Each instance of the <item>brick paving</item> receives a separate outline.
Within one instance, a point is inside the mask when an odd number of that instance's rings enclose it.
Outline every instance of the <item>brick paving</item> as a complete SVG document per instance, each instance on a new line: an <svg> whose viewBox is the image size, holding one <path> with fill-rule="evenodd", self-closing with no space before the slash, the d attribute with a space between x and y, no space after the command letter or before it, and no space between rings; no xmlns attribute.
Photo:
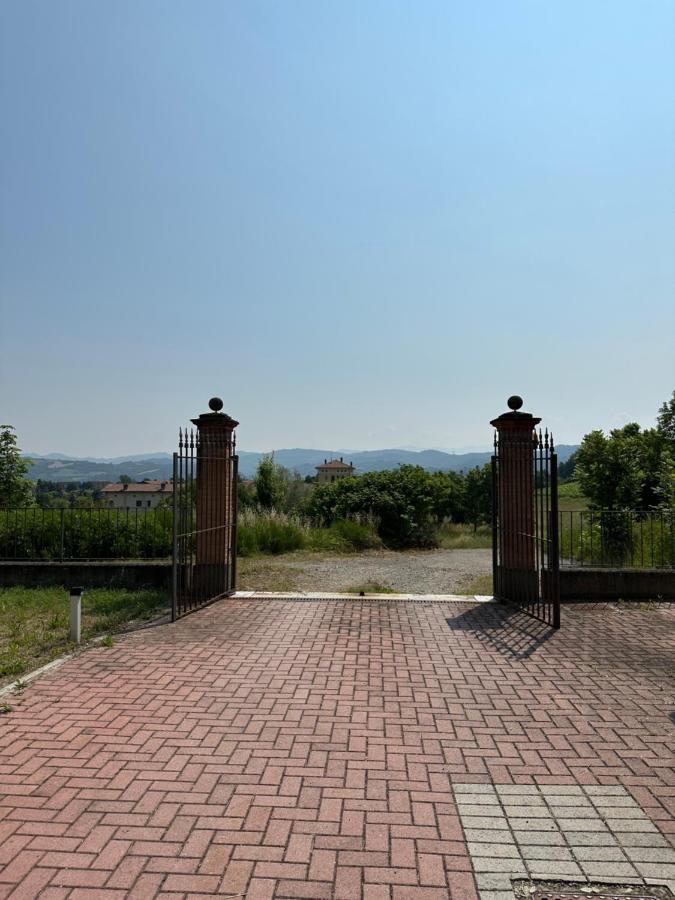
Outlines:
<svg viewBox="0 0 675 900"><path fill-rule="evenodd" d="M619 786L657 836L672 842L674 830L673 720L674 611L665 607L643 610L600 605L567 607L557 634L498 604L235 599L221 602L176 623L138 632L77 656L10 699L14 709L0 720L0 898L168 898L335 898L339 900L477 900L476 870L490 819L459 798L521 784L555 798L566 793L549 787L583 786L586 801L595 786ZM554 840L543 861L561 857ZM499 852L509 860L508 839Z"/></svg>

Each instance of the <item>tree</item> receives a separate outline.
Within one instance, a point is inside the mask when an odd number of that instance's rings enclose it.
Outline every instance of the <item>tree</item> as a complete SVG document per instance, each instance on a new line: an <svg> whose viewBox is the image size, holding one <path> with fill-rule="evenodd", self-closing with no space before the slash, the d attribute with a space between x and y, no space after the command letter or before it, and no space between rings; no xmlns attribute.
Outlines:
<svg viewBox="0 0 675 900"><path fill-rule="evenodd" d="M663 403L659 409L657 417L657 430L671 445L675 451L675 392L674 390L671 399Z"/></svg>
<svg viewBox="0 0 675 900"><path fill-rule="evenodd" d="M272 510L270 509L281 510L285 507L288 485L288 473L285 468L275 463L273 455L263 456L258 465L255 477L255 494L258 505L263 509Z"/></svg>
<svg viewBox="0 0 675 900"><path fill-rule="evenodd" d="M600 429L585 435L577 454L576 476L583 492L589 499L591 508L612 510L645 509L657 507L663 503L663 481L668 475L672 461L672 456L666 440L656 428L642 431L637 423L632 423L620 429L613 429L607 437Z"/></svg>
<svg viewBox="0 0 675 900"><path fill-rule="evenodd" d="M129 475L125 474L121 474L120 477L120 483L123 484L129 484L134 483L132 479Z"/></svg>
<svg viewBox="0 0 675 900"><path fill-rule="evenodd" d="M0 425L0 506L9 507L19 507L33 505L33 484L25 477L32 463L28 460L23 459L16 442L15 428L10 425Z"/></svg>
<svg viewBox="0 0 675 900"><path fill-rule="evenodd" d="M466 515L469 522L473 524L475 533L478 525L490 521L492 505L492 468L490 462L482 467L475 467L466 474L465 481L465 499Z"/></svg>
<svg viewBox="0 0 675 900"><path fill-rule="evenodd" d="M397 469L366 473L360 476L340 479L334 483L318 485L305 502L305 513L327 526L336 521L366 515L374 517L378 523L378 535L388 547L432 547L436 545L435 527L437 523L437 510L439 481L419 466L403 465Z"/></svg>
<svg viewBox="0 0 675 900"><path fill-rule="evenodd" d="M563 483L574 480L577 460L577 453L575 452L564 462L559 463L558 468L558 475L559 483Z"/></svg>

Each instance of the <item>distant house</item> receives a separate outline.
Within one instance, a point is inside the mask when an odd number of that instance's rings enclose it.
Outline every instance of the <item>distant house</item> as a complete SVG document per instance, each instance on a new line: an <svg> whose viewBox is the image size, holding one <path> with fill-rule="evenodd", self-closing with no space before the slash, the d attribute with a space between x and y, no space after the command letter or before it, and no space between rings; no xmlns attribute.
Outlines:
<svg viewBox="0 0 675 900"><path fill-rule="evenodd" d="M315 467L317 471L316 480L318 484L323 484L335 482L335 481L352 475L354 471L354 466L350 463L344 463L342 456L340 459L324 460L324 463Z"/></svg>
<svg viewBox="0 0 675 900"><path fill-rule="evenodd" d="M167 497L173 497L173 481L146 480L136 483L111 483L102 488L102 499L106 507L121 509L139 509L147 510L155 507Z"/></svg>

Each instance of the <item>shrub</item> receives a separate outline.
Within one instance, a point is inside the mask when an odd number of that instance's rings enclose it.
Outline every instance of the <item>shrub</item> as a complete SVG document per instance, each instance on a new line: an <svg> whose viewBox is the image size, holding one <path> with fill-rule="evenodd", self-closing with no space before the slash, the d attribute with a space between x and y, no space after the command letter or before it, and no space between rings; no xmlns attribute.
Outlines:
<svg viewBox="0 0 675 900"><path fill-rule="evenodd" d="M397 470L367 473L359 477L342 479L330 485L321 485L316 488L305 507L306 512L325 526L331 526L334 522L365 515L378 520L378 535L387 547L436 547L435 530L438 515L437 508L439 479L418 466L402 466Z"/></svg>
<svg viewBox="0 0 675 900"><path fill-rule="evenodd" d="M260 511L246 510L239 516L237 542L239 554L243 556L259 553L275 555L301 549L307 545L306 526L296 517L273 511Z"/></svg>
<svg viewBox="0 0 675 900"><path fill-rule="evenodd" d="M362 521L345 519L341 519L332 523L329 530L337 535L352 550L357 551L378 548L382 546L382 542L377 532L375 523L371 520Z"/></svg>

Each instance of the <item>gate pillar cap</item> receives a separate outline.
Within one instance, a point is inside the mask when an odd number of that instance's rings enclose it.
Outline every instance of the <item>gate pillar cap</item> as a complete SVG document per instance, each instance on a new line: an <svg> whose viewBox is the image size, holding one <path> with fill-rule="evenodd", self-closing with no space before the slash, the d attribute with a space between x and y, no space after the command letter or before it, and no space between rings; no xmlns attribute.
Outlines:
<svg viewBox="0 0 675 900"><path fill-rule="evenodd" d="M498 429L504 428L521 430L532 429L541 422L541 418L533 416L529 413L520 411L523 402L521 397L515 395L508 398L507 404L510 408L510 411L502 414L490 423L494 427Z"/></svg>
<svg viewBox="0 0 675 900"><path fill-rule="evenodd" d="M207 426L225 428L234 428L240 423L224 413L205 413L194 419L189 420L198 427Z"/></svg>
<svg viewBox="0 0 675 900"><path fill-rule="evenodd" d="M190 421L199 428L207 427L211 429L215 428L224 429L234 429L239 423L227 414L222 412L223 401L217 397L212 397L209 402L209 406L212 411L208 413L204 413Z"/></svg>

